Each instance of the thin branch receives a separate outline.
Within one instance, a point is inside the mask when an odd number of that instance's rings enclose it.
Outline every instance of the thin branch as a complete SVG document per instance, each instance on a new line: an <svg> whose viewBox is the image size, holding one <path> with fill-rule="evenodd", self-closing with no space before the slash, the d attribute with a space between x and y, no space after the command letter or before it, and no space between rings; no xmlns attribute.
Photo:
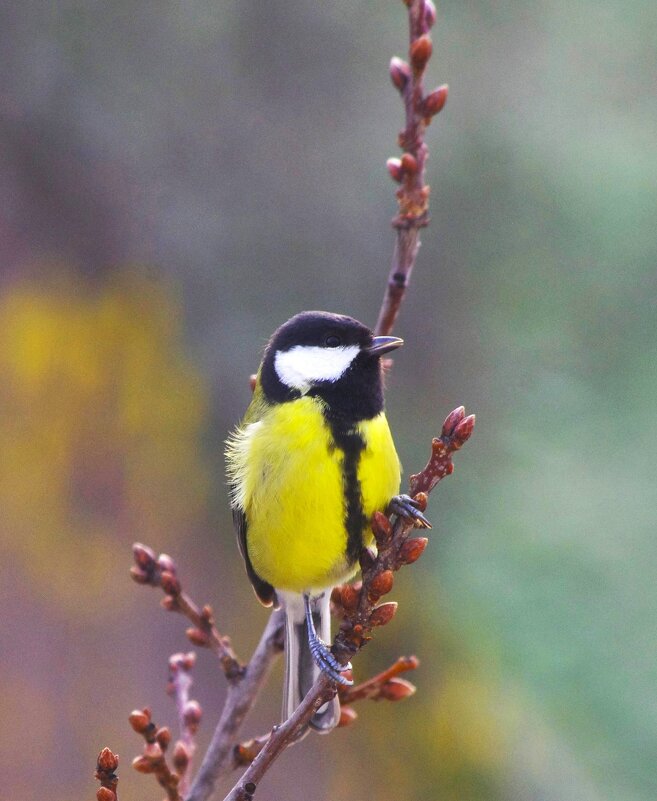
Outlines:
<svg viewBox="0 0 657 801"><path fill-rule="evenodd" d="M432 0L404 0L408 7L409 27L409 63L395 56L390 63L391 80L402 96L405 110L405 128L399 133L399 145L403 151L402 157L389 159L387 164L390 176L401 185L396 194L398 201L398 213L391 223L397 232L395 249L387 285L375 330L376 335L386 335L391 333L407 289L420 245L420 230L429 222L429 186L425 184L425 169L429 151L424 141L424 133L431 120L444 106L447 98L448 89L445 84L425 96L423 85L424 72L432 53L432 44L429 32L436 20L436 12Z"/></svg>
<svg viewBox="0 0 657 801"><path fill-rule="evenodd" d="M259 781L276 759L286 748L297 740L317 710L337 693L335 683L322 672L301 703L290 717L282 724L274 728L266 743L254 760L223 801L252 801L255 792Z"/></svg>
<svg viewBox="0 0 657 801"><path fill-rule="evenodd" d="M239 684L234 683L229 685L227 698L217 727L186 801L205 801L211 796L220 777L230 772L233 768L234 747L242 724L266 679L275 658L283 649L284 615L279 609L271 614L267 625Z"/></svg>
<svg viewBox="0 0 657 801"><path fill-rule="evenodd" d="M130 571L133 579L138 583L162 588L166 594L161 603L165 609L183 614L193 623L193 627L187 630L187 636L193 644L202 647L207 647L214 651L218 657L225 675L229 682L239 682L245 669L233 650L230 638L220 633L215 626L212 608L207 604L200 609L183 590L177 572L177 566L170 556L163 554L157 557L152 549L140 543L132 545L135 564Z"/></svg>
<svg viewBox="0 0 657 801"><path fill-rule="evenodd" d="M193 651L185 654L179 653L172 655L169 660L169 680L167 688L169 694L173 696L175 701L179 720L180 738L175 744L173 752L173 764L180 778L179 787L180 794L184 797L188 791L192 760L196 749L196 741L195 737L202 715L202 710L198 701L190 698L190 691L193 683L191 672L195 663L196 655Z"/></svg>

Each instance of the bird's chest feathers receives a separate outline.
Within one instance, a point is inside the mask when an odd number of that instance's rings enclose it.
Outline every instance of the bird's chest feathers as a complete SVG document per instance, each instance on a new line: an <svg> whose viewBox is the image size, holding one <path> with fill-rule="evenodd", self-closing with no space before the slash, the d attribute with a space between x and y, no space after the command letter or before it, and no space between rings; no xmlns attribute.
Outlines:
<svg viewBox="0 0 657 801"><path fill-rule="evenodd" d="M283 572L286 580L296 564L306 576L309 563L316 569L319 584L324 576L328 583L355 560L372 512L384 508L398 488L400 467L384 414L349 429L328 425L323 404L318 398L304 397L297 400L270 407L259 421L241 429L230 445L235 503L245 510L248 524L248 547L255 567L269 581L280 587Z"/></svg>

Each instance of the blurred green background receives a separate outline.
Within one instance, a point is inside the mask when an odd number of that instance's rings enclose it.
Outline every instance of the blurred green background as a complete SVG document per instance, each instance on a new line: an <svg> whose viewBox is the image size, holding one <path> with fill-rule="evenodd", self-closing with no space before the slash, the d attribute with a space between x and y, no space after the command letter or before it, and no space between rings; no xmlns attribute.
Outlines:
<svg viewBox="0 0 657 801"><path fill-rule="evenodd" d="M131 708L149 704L159 725L176 719L164 689L168 654L187 647L183 621L158 609L159 595L129 581L130 544L138 539L177 558L187 587L199 601L210 601L241 655L250 652L267 617L251 595L234 543L223 478L222 441L249 401L248 378L272 329L300 309L325 307L374 323L390 263L395 190L384 169L402 122L401 102L388 81L388 59L405 53L406 11L400 2L284 2L57 2L0 4L0 628L0 769L4 797L19 801L93 799L95 755L106 744L121 754L120 798L160 799L155 782L128 767L141 745L126 723ZM389 379L388 414L408 473L422 466L445 414L461 402L478 415L477 433L431 501L432 539L424 558L396 581L399 614L355 664L361 679L403 653L419 654L418 693L403 704L360 705L358 723L325 739L310 737L282 757L261 787L265 798L466 801L654 801L657 715L655 522L657 109L657 4L635 0L524 3L441 0L429 84L450 83L450 102L429 131L432 215L397 331L407 342ZM208 742L225 687L209 652L200 654L194 693L206 710L200 743ZM281 668L244 734L261 734L278 718Z"/></svg>

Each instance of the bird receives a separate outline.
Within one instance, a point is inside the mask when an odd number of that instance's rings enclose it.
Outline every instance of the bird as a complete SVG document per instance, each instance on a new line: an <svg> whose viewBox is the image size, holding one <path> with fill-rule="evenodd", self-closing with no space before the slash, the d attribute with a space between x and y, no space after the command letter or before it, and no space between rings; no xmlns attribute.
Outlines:
<svg viewBox="0 0 657 801"><path fill-rule="evenodd" d="M338 684L352 683L330 650L330 589L354 577L362 548L372 544L371 516L377 511L404 515L422 526L431 527L413 499L399 493L401 467L384 410L384 393L381 357L402 346L403 340L394 336L376 336L366 325L347 315L318 311L302 311L281 325L268 340L255 382L252 400L243 418L226 441L226 471L237 541L250 583L263 606L284 607L286 656L283 719L289 718L322 670ZM340 710L337 697L318 709L308 725L321 734L330 731L339 722Z"/></svg>

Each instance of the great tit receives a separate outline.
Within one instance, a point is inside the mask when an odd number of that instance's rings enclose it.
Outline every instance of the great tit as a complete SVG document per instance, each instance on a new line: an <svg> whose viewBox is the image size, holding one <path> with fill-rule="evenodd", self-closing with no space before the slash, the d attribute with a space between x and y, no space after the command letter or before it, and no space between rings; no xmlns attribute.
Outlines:
<svg viewBox="0 0 657 801"><path fill-rule="evenodd" d="M381 356L404 344L400 338L374 335L368 327L348 316L318 311L305 311L293 317L277 329L269 340L258 372L252 400L241 423L229 437L226 449L227 473L238 544L251 583L259 600L266 606L284 606L286 622L286 671L283 712L285 719L294 711L322 669L338 683L349 683L327 645L330 640L330 589L355 575L361 549L373 541L370 519L375 511L393 511L416 519L421 526L429 524L409 497L396 495L400 482L400 465L384 411ZM331 730L339 721L338 698L319 709L309 724L320 733Z"/></svg>

